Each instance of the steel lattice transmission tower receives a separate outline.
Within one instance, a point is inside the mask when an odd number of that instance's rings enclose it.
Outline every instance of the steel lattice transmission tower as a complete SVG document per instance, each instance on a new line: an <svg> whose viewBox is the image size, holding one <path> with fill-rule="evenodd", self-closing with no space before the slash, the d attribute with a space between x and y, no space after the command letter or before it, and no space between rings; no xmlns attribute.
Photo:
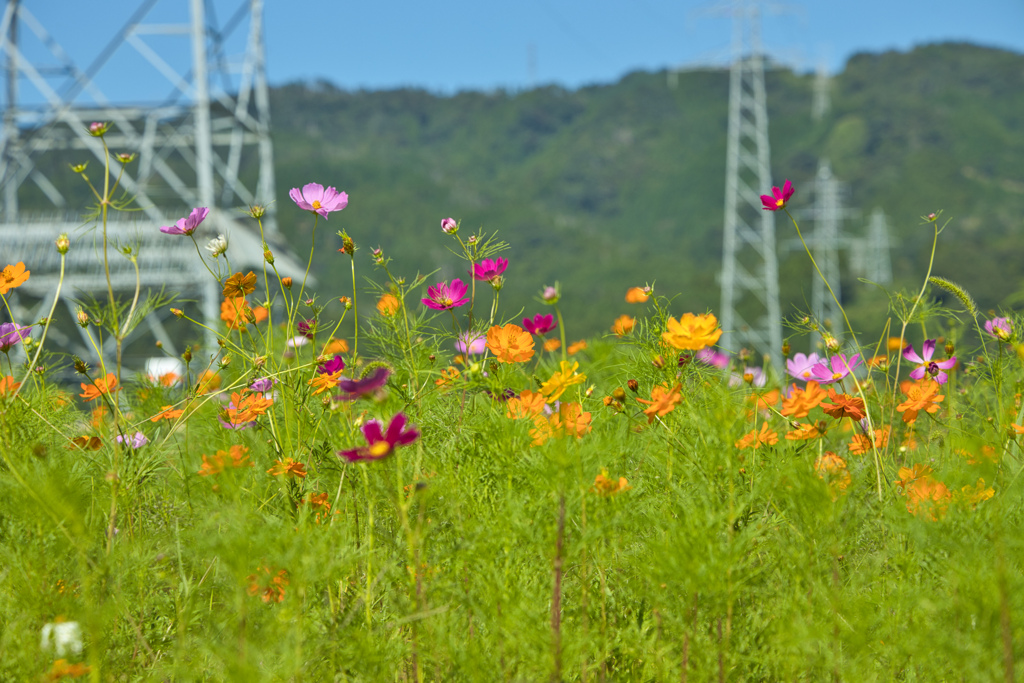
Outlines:
<svg viewBox="0 0 1024 683"><path fill-rule="evenodd" d="M242 223L243 210L256 203L266 207L263 228L283 274L301 273L303 268L278 243L268 89L265 75L262 0L142 0L136 10L91 62L81 67L21 0L8 0L0 25L0 51L6 83L0 155L1 212L0 244L8 261L23 260L32 271L32 278L18 291L21 296L47 298L55 291L59 259L52 242L61 231L72 235L65 295L105 291L106 281L88 237L98 232L77 218L86 207L73 197L81 181L68 171L68 164L90 161L89 176L99 178L107 161L116 172L120 165L113 152L136 153L137 160L126 166L120 183L140 210L127 216L115 214L107 230L114 243L138 244L143 287L162 287L199 301L206 320L219 319L219 287L190 246L157 231L199 206L210 207L210 214L195 236L202 242L219 233L229 236L229 254L233 269L263 267L263 243L250 221ZM111 262L113 286L122 293L135 287L135 271L127 260L114 255ZM117 90L160 92L152 100L131 104L106 96L112 82ZM101 142L87 133L91 121L109 121L113 125L105 138L112 155L108 161ZM146 322L154 336L168 344L159 316L151 315ZM32 321L41 309L24 306L14 313ZM53 329L57 342L74 351L72 342ZM106 73L126 66L143 74Z"/></svg>
<svg viewBox="0 0 1024 683"><path fill-rule="evenodd" d="M837 339L842 339L842 314L836 301L828 291L821 276L827 279L836 298L842 299L840 280L840 263L839 259L841 210L838 181L833 177L829 160L820 160L815 181L814 230L812 237L812 250L821 275L816 272L812 274L812 285L811 308L818 321L830 326L832 335ZM820 339L821 335L816 333L815 338Z"/></svg>
<svg viewBox="0 0 1024 683"><path fill-rule="evenodd" d="M763 354L778 355L782 344L781 315L779 301L774 212L763 210L760 195L771 188L770 157L764 76L764 60L760 36L760 11L757 2L736 2L731 7L733 18L733 61L730 74L730 88L721 305L723 335L720 342L726 350L735 351L740 347L751 347Z"/></svg>
<svg viewBox="0 0 1024 683"><path fill-rule="evenodd" d="M889 234L885 214L881 208L877 208L873 211L867 232L866 241L865 276L869 281L879 284L889 284L892 280L892 273Z"/></svg>

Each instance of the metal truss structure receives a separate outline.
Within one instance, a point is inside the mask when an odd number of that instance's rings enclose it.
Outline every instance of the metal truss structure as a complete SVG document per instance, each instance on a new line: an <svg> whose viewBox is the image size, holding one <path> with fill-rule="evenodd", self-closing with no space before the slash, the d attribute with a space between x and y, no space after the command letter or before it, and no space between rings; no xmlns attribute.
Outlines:
<svg viewBox="0 0 1024 683"><path fill-rule="evenodd" d="M104 165L120 173L119 151L138 155L124 167L119 184L138 210L110 220L107 233L114 244L137 246L141 287L161 287L197 301L210 327L219 317L219 288L186 238L160 234L158 227L171 224L197 206L209 207L211 213L195 235L202 242L221 233L228 237L233 268L263 268L264 237L274 250L279 272L290 275L304 269L278 242L268 88L264 72L263 0L145 0L91 62L81 67L21 0L8 0L0 25L0 52L6 84L0 152L0 241L6 262L25 261L33 276L17 291L24 299L53 297L58 276L59 256L52 244L60 232L72 235L63 296L91 296L107 289L95 236L100 232L94 221L85 223L73 212L84 208L81 180L68 170L69 163L91 162L87 174L101 185ZM127 52L134 68L146 69L146 88L167 94L157 101L126 105L108 97L101 86L105 73ZM136 288L136 272L130 261L111 254L111 285L122 294ZM241 221L249 205L266 206L262 238L253 225ZM41 302L15 302L14 314L30 322L41 314ZM173 343L157 315L150 315L147 329L173 351ZM105 139L110 152L87 130L93 120L112 123ZM95 358L89 343L79 346L52 329L66 349Z"/></svg>
<svg viewBox="0 0 1024 683"><path fill-rule="evenodd" d="M727 351L736 351L741 347L750 348L770 357L778 357L782 344L774 213L762 210L760 195L771 188L770 157L764 76L764 60L760 36L760 10L757 3L739 1L731 6L733 18L733 60L730 76L730 89L723 257L721 280L721 318L723 333L720 343Z"/></svg>
<svg viewBox="0 0 1024 683"><path fill-rule="evenodd" d="M877 284L883 285L892 283L892 272L889 233L885 214L881 208L876 208L873 212L868 226L866 238L866 255L864 272L866 279Z"/></svg>

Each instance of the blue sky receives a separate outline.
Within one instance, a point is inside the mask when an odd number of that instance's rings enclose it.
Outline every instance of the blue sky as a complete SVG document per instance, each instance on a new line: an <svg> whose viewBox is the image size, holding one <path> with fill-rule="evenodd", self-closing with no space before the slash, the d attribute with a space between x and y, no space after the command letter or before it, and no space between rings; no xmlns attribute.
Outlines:
<svg viewBox="0 0 1024 683"><path fill-rule="evenodd" d="M468 89L523 88L552 82L569 87L612 81L633 70L727 62L730 44L730 20L709 10L715 3L693 0L538 0L444 1L382 0L355 2L348 0L265 0L268 75L272 84L325 79L341 87L374 89L416 85L439 93ZM969 10L961 0L808 0L778 4L779 13L769 13L762 22L765 47L784 62L808 71L823 62L834 72L856 51L904 50L925 42L962 40L1024 52L1024 0L975 0ZM22 0L29 9L81 67L90 63L143 0L105 0L89 3L66 0ZM127 45L116 53L98 80L113 101L149 100L167 92L167 83ZM175 37L149 36L145 40L170 63L189 59L187 43ZM150 17L157 22L187 22L187 0L157 0ZM214 0L222 23L242 0ZM23 26L23 44L27 53L41 49Z"/></svg>

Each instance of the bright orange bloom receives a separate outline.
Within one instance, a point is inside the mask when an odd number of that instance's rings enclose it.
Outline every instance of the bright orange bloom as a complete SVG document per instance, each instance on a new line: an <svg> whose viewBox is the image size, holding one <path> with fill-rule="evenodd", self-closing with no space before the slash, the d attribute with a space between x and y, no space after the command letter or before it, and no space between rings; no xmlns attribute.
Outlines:
<svg viewBox="0 0 1024 683"><path fill-rule="evenodd" d="M536 393L529 390L524 390L519 397L513 397L506 403L507 407L506 416L511 419L520 419L531 418L541 413L546 402L544 396L540 393Z"/></svg>
<svg viewBox="0 0 1024 683"><path fill-rule="evenodd" d="M97 436L93 436L89 437L82 435L71 440L71 444L65 448L70 449L77 447L83 450L89 450L94 451L99 450L102 446L102 440Z"/></svg>
<svg viewBox="0 0 1024 683"><path fill-rule="evenodd" d="M14 381L13 376L7 376L5 377L0 377L0 396L5 396L14 392L20 387L21 383Z"/></svg>
<svg viewBox="0 0 1024 683"><path fill-rule="evenodd" d="M529 435L533 437L532 446L538 446L542 445L555 435L550 421L546 416L538 415L534 417L534 428L530 430Z"/></svg>
<svg viewBox="0 0 1024 683"><path fill-rule="evenodd" d="M157 422L161 420L173 420L179 418L184 413L184 409L174 409L172 405L166 405L161 408L161 412L150 418L151 422Z"/></svg>
<svg viewBox="0 0 1024 683"><path fill-rule="evenodd" d="M669 390L668 383L662 385L653 387L651 395L652 400L636 399L640 402L650 406L642 412L648 417L648 423L650 424L654 421L655 417L662 417L673 411L676 405L681 402L681 385L677 384Z"/></svg>
<svg viewBox="0 0 1024 683"><path fill-rule="evenodd" d="M557 350L561 347L561 343L559 339L545 339L543 346L544 351L553 352Z"/></svg>
<svg viewBox="0 0 1024 683"><path fill-rule="evenodd" d="M1015 424L1012 424L1011 427L1015 433L1017 435L1024 434L1024 426Z"/></svg>
<svg viewBox="0 0 1024 683"><path fill-rule="evenodd" d="M697 315L690 313L685 313L678 321L670 317L667 322L667 330L661 334L663 341L676 349L697 351L717 343L723 331L718 328L718 320L713 314Z"/></svg>
<svg viewBox="0 0 1024 683"><path fill-rule="evenodd" d="M221 473L229 467L235 469L245 467L254 467L254 463L248 459L248 448L240 444L229 446L228 451L218 450L214 456L202 455L203 463L198 473L201 476L209 476Z"/></svg>
<svg viewBox="0 0 1024 683"><path fill-rule="evenodd" d="M225 282L223 288L223 295L226 299L230 299L238 297L244 297L255 291L257 277L251 270L248 274L236 273L229 277Z"/></svg>
<svg viewBox="0 0 1024 683"><path fill-rule="evenodd" d="M990 487L986 488L984 478L979 478L975 486L968 485L963 487L957 496L959 500L973 508L979 503L985 500L991 499L994 495L994 489Z"/></svg>
<svg viewBox="0 0 1024 683"><path fill-rule="evenodd" d="M869 367L880 367L884 368L888 363L889 358L885 355L879 355L870 358L865 361L865 364Z"/></svg>
<svg viewBox="0 0 1024 683"><path fill-rule="evenodd" d="M27 271L23 262L18 262L17 264L5 266L0 273L0 294L6 295L10 290L18 287L26 282L29 278L31 271Z"/></svg>
<svg viewBox="0 0 1024 683"><path fill-rule="evenodd" d="M812 409L818 406L827 396L826 391L820 388L819 384L814 381L809 381L803 390L793 383L790 397L783 399L781 412L783 416L798 418L806 417Z"/></svg>
<svg viewBox="0 0 1024 683"><path fill-rule="evenodd" d="M572 436L579 438L591 431L591 413L582 411L582 406L577 403L564 402L559 406L559 411L548 418L542 415L538 415L534 417L535 428L530 431L530 435L534 438L532 445L536 446L544 444L548 439L555 437Z"/></svg>
<svg viewBox="0 0 1024 683"><path fill-rule="evenodd" d="M327 519L330 513L331 505L328 500L328 494L324 492L322 493L310 493L307 498L303 501L311 508L315 515L315 519L318 524Z"/></svg>
<svg viewBox="0 0 1024 683"><path fill-rule="evenodd" d="M379 299L376 305L378 311L382 316L391 317L397 314L401 306L401 302L394 294L388 293L384 293Z"/></svg>
<svg viewBox="0 0 1024 683"><path fill-rule="evenodd" d="M839 491L845 490L851 482L851 476L847 468L846 461L831 451L827 451L815 461L814 468L819 478L826 481L832 491L833 500L837 497Z"/></svg>
<svg viewBox="0 0 1024 683"><path fill-rule="evenodd" d="M459 370L453 366L449 366L448 368L441 371L441 377L435 381L435 384L440 387L450 386L461 374Z"/></svg>
<svg viewBox="0 0 1024 683"><path fill-rule="evenodd" d="M261 566L256 573L248 577L250 584L248 590L250 596L260 595L263 602L268 603L273 602L278 603L282 602L285 596L285 587L289 585L289 581L287 577L287 571L283 569L274 574L266 566Z"/></svg>
<svg viewBox="0 0 1024 683"><path fill-rule="evenodd" d="M180 376L173 372L168 372L156 378L156 383L163 387L172 387L181 379Z"/></svg>
<svg viewBox="0 0 1024 683"><path fill-rule="evenodd" d="M933 522L945 514L951 495L944 483L937 481L931 477L932 470L929 466L918 463L911 468L901 467L898 473L900 479L895 482L898 488L908 499L906 506L909 513L919 516L924 512Z"/></svg>
<svg viewBox="0 0 1024 683"><path fill-rule="evenodd" d="M345 339L335 339L331 338L326 342L320 355L331 357L334 355L345 353L349 351L349 345Z"/></svg>
<svg viewBox="0 0 1024 683"><path fill-rule="evenodd" d="M899 337L889 337L887 340L887 350L890 352L896 351L900 351L904 348L905 344L903 339Z"/></svg>
<svg viewBox="0 0 1024 683"><path fill-rule="evenodd" d="M632 488L625 477L621 477L616 481L608 477L608 469L602 468L600 473L595 477L594 484L591 491L605 497L611 496L623 491L629 490Z"/></svg>
<svg viewBox="0 0 1024 683"><path fill-rule="evenodd" d="M71 664L63 658L54 661L49 672L45 676L43 680L49 682L58 681L65 678L79 678L88 675L91 670L90 666L80 663Z"/></svg>
<svg viewBox="0 0 1024 683"><path fill-rule="evenodd" d="M790 440L806 440L819 437L823 435L815 423L794 423L795 430L786 433L785 439Z"/></svg>
<svg viewBox="0 0 1024 683"><path fill-rule="evenodd" d="M587 348L587 344L586 340L580 340L570 344L567 350L568 355L573 355Z"/></svg>
<svg viewBox="0 0 1024 683"><path fill-rule="evenodd" d="M304 463L293 460L291 457L286 457L282 460L275 460L275 465L268 469L267 473L276 476L284 475L301 478L305 478L307 474Z"/></svg>
<svg viewBox="0 0 1024 683"><path fill-rule="evenodd" d="M747 397L747 400L755 404L754 410L760 410L762 414L767 416L771 410L778 402L780 395L780 391L775 389L760 393L754 392ZM753 410L748 411L748 417L753 417Z"/></svg>
<svg viewBox="0 0 1024 683"><path fill-rule="evenodd" d="M570 365L568 361L561 361L560 366L560 371L554 373L551 378L542 384L540 393L544 395L548 401L554 401L558 399L568 387L583 383L586 379L586 375L575 373L579 366L579 362L574 362Z"/></svg>
<svg viewBox="0 0 1024 683"><path fill-rule="evenodd" d="M944 400L945 396L938 393L941 387L936 381L929 379L924 379L914 382L904 381L900 387L908 398L905 402L897 406L897 411L904 413L903 418L904 423L910 423L916 420L919 411L923 410L928 413L935 413L939 408L938 404Z"/></svg>
<svg viewBox="0 0 1024 683"><path fill-rule="evenodd" d="M871 438L865 434L857 434L852 437L849 449L851 454L858 455L869 452L873 447ZM887 445L890 434L890 429L887 427L874 430L874 448L881 449Z"/></svg>
<svg viewBox="0 0 1024 683"><path fill-rule="evenodd" d="M221 318L229 330L235 330L244 329L248 323L258 323L267 319L268 315L267 309L261 306L254 309L250 307L244 297L235 297L224 300L221 304Z"/></svg>
<svg viewBox="0 0 1024 683"><path fill-rule="evenodd" d="M318 395L328 390L336 387L339 384L343 368L333 373L318 373L306 383L311 386L316 388L312 395Z"/></svg>
<svg viewBox="0 0 1024 683"><path fill-rule="evenodd" d="M766 444L773 445L778 442L778 434L770 429L767 422L763 422L760 431L753 430L744 436L733 445L738 449L751 448L755 450Z"/></svg>
<svg viewBox="0 0 1024 683"><path fill-rule="evenodd" d="M92 384L82 383L80 385L84 392L80 395L86 402L90 402L98 398L103 395L115 393L120 390L116 376L112 373L108 373L105 378L97 378Z"/></svg>
<svg viewBox="0 0 1024 683"><path fill-rule="evenodd" d="M496 325L490 328L487 334L487 347L494 354L498 361L505 363L516 363L528 361L534 354L534 341L532 335L516 324L510 323L503 327Z"/></svg>
<svg viewBox="0 0 1024 683"><path fill-rule="evenodd" d="M221 380L220 376L209 370L205 370L197 382L197 394L205 394L213 392L220 388L221 384Z"/></svg>
<svg viewBox="0 0 1024 683"><path fill-rule="evenodd" d="M627 335L632 332L635 326L636 319L624 314L618 317L614 322L610 330L617 336L621 337Z"/></svg>
<svg viewBox="0 0 1024 683"><path fill-rule="evenodd" d="M649 300L649 295L645 289L640 287L632 287L626 292L625 301L629 303L644 303Z"/></svg>
<svg viewBox="0 0 1024 683"><path fill-rule="evenodd" d="M235 407L225 409L226 421L232 424L240 424L253 421L265 413L267 409L273 405L273 400L260 393L250 393L247 389L240 393L236 392L232 393L231 402Z"/></svg>
<svg viewBox="0 0 1024 683"><path fill-rule="evenodd" d="M833 403L823 402L820 404L826 414L836 419L841 419L848 416L854 420L861 420L866 416L864 403L861 399L845 394L839 394L833 388L829 388L828 395Z"/></svg>

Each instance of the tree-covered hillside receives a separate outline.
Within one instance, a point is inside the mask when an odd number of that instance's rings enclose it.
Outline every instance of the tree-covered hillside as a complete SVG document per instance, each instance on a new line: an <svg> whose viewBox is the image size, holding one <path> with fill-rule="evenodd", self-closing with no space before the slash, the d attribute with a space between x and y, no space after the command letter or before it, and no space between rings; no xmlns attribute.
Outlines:
<svg viewBox="0 0 1024 683"><path fill-rule="evenodd" d="M630 309L622 298L627 287L656 280L662 292L680 292L685 310L718 309L724 190L728 71L682 72L674 89L664 73L632 73L616 83L569 91L553 86L522 92L467 92L445 97L414 89L349 93L327 83L287 85L272 91L281 223L299 253L307 249L310 220L288 208L287 189L313 180L349 191L350 207L329 222L329 233L344 227L363 250L364 273L370 270L369 247L382 246L400 273L441 269L440 277L460 276L438 226L450 214L469 228L497 229L511 245L504 301L533 310L531 299L542 285L562 281L570 338L606 330L615 316ZM795 208L811 200L809 189L819 158L828 156L838 177L849 185L849 205L863 209L865 217L847 222L846 231L860 235L873 207L886 211L894 243L892 257L898 285L921 281L930 231L919 228L919 216L941 208L955 219L941 240L935 272L963 283L987 309L1014 292L1024 267L1024 241L1019 238L1024 208L1024 55L965 44L938 44L901 53L857 54L832 81L831 111L817 124L810 119L813 77L778 68L767 73L773 177L796 184ZM810 272L805 255L780 252L784 312L809 300ZM862 314L886 299L847 270L842 286L847 303ZM336 252L322 249L315 260L322 285L332 284ZM793 237L792 226L778 221L779 242Z"/></svg>

